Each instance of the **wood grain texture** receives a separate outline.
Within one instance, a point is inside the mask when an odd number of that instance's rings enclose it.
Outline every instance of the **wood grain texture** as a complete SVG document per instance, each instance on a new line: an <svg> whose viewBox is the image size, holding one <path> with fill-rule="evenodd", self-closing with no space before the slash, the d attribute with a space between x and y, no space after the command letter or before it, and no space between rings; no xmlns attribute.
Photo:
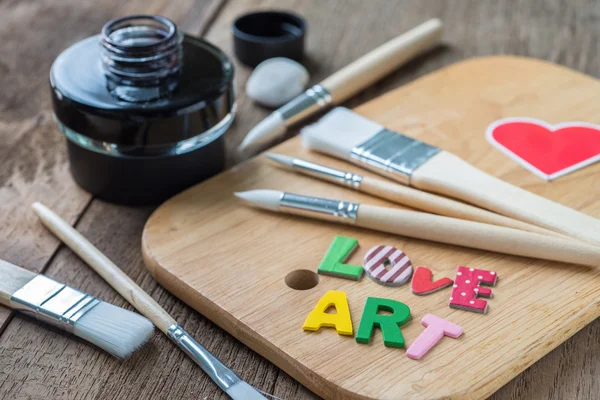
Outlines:
<svg viewBox="0 0 600 400"><path fill-rule="evenodd" d="M567 238L550 237L514 229L451 218L442 217L430 214L397 209L386 207L379 207L368 204L362 204L358 211L356 222L357 226L398 235L460 246L467 248L480 249L510 255L516 255L520 256L566 263L565 267L569 268L569 263L594 267L600 267L600 247Z"/></svg>
<svg viewBox="0 0 600 400"><path fill-rule="evenodd" d="M207 32L207 38L231 54L233 46L229 27L238 14L257 9L288 8L306 17L308 22L306 57L304 63L311 73L310 84L317 83L373 49L421 22L433 17L440 18L444 23L444 45L402 67L374 86L347 101L345 105L353 107L438 68L469 57L499 54L513 54L543 59L565 65L596 77L600 76L600 55L596 49L600 29L594 25L600 17L600 4L594 1L566 2L558 0L505 0L487 4L475 1L452 0L448 1L425 0L417 2L376 0L369 2L358 0L329 1L326 6L317 0L254 0L250 1L230 1ZM238 97L238 111L235 124L228 137L229 149L234 150L249 130L271 112L252 103L250 99L242 95ZM238 92L242 93L251 70L235 60ZM241 157L231 152L230 160L237 163ZM296 134L298 129L290 129L286 139Z"/></svg>
<svg viewBox="0 0 600 400"><path fill-rule="evenodd" d="M2 260L0 260L0 275L2 278L0 281L0 304L9 307L11 302L12 295L24 286L30 281L38 275L28 270Z"/></svg>
<svg viewBox="0 0 600 400"><path fill-rule="evenodd" d="M89 1L5 0L0 3L0 16L3 45L0 49L1 110L11 108L0 117L2 124L35 115L41 99L33 89L39 89L46 102L46 76L51 61L59 51L70 43L96 32L109 17L128 12L158 12L177 17L188 32L202 33L209 22L208 37L231 54L230 23L237 14L256 8L291 8L308 18L309 27L306 65L313 75L310 83L315 83L399 33L431 17L439 17L444 21L447 46L413 62L345 104L352 107L443 66L468 57L493 54L521 54L556 62L600 78L600 52L596 51L600 38L600 3L594 0L507 0L488 2L453 0L394 1L330 0L229 0L213 22L214 11L220 8L222 2L206 1ZM124 363L120 363L74 338L46 328L34 321L17 317L0 338L0 399L120 399L137 398L226 399L224 395L161 335L137 357ZM210 350L254 385L284 399L311 399L315 396L288 376L156 285L144 270L139 249L139 236L150 209L136 210L93 201L78 228L114 260ZM600 392L600 381L596 378L600 367L600 323L598 319L520 375L493 395L493 400L542 399L592 399ZM123 300L67 250L61 250L50 264L48 274L123 307ZM245 97L243 89L250 70L237 64L238 112L235 124L228 137L229 149L237 147L249 129L270 112L254 105ZM4 247L2 252L14 251L13 262L30 265L29 261L19 262L19 258L34 255L33 250L47 239L56 244L54 236L39 229L35 246L24 245L17 249ZM10 144L24 136L8 124L0 144L2 171L6 171L7 160L16 147ZM75 194L69 191L57 196L63 198L62 204L48 204L65 216L74 211L68 203ZM62 139L55 130L48 128L47 133L56 137L44 148L64 154ZM20 169L28 170L39 163L24 150ZM231 154L230 163L239 161L239 157ZM28 210L30 202L23 201L23 209ZM195 2L191 10L184 6Z"/></svg>
<svg viewBox="0 0 600 400"><path fill-rule="evenodd" d="M254 159L186 191L161 205L147 221L142 241L145 263L163 286L323 397L341 399L486 398L515 376L600 315L600 269L509 256L375 232L348 225L341 225L247 208L231 193L257 189L273 189L361 203L356 225L374 228L388 224L385 232L409 232L417 237L446 237L442 223L434 223L435 216L417 213L417 218L432 218L420 227L400 211L370 207L384 203L357 192L301 176L290 177L287 172L272 167L263 157ZM504 156L488 143L483 132L492 121L512 115L527 115L553 123L576 120L600 123L594 108L580 105L600 103L600 81L562 67L536 60L513 57L489 57L463 61L433 73L357 108L357 112L389 128L449 151L480 170L512 184L595 217L600 217L600 164L595 164L548 184ZM500 279L487 315L452 310L447 306L448 290L424 297L412 295L407 287L395 288L322 276L319 285L307 291L292 290L284 281L287 275L299 269L315 270L334 236L338 235L358 238L361 249L356 256L360 260L368 248L383 244L402 249L415 265L429 266L442 276L454 276L457 264L497 272ZM378 333L370 346L362 346L329 330L308 334L299 329L309 312L328 289L347 293L355 325L367 297L393 298L410 306L413 322L402 326L403 335L410 344L423 331L417 320L429 312L462 326L466 335L460 340L439 342L434 354L415 363L404 356L404 351L382 346ZM274 151L318 163L335 161L300 147L299 137L279 145ZM578 243L523 232L521 242L511 244L514 250L531 251L541 244L527 243L524 237L529 235L562 249ZM451 231L475 245L482 242L456 225ZM480 235L490 241L501 236L491 231ZM332 167L341 169L347 163L336 160ZM588 265L600 266L596 255ZM596 254L596 246L581 244ZM380 373L394 370L394 377ZM431 233L430 227L439 227L439 232ZM553 249L543 251L558 255ZM501 232L512 230L494 227Z"/></svg>
<svg viewBox="0 0 600 400"><path fill-rule="evenodd" d="M532 195L527 191L475 169L457 156L446 151L442 151L416 170L411 177L411 184L417 188L445 196L461 199L506 216L547 228L595 245L600 246L600 220L591 217L543 197ZM586 96L593 96L592 92L579 89L573 84L574 92L569 96L574 96L577 103L587 103ZM538 89L536 94L542 103L556 91L556 86L548 84L550 90ZM587 118L581 113L574 112L570 120L576 120L580 117ZM561 106L555 106L553 112L560 112ZM540 110L532 110L530 114L537 114ZM566 120L564 116L555 123ZM460 181L455 180L460 176ZM491 94L493 100L495 94ZM552 115L548 114L547 119ZM508 115L511 111L507 110Z"/></svg>
<svg viewBox="0 0 600 400"><path fill-rule="evenodd" d="M443 23L438 19L431 19L392 39L357 59L322 81L322 85L330 94L334 104L339 104L358 92L363 90L399 68L408 61L438 45L443 33Z"/></svg>
<svg viewBox="0 0 600 400"><path fill-rule="evenodd" d="M90 196L78 188L69 176L63 137L58 132L52 119L48 82L48 71L55 56L67 42L68 36L74 31L84 30L84 25L56 25L57 17L66 10L59 6L50 7L50 2L1 2L0 7L1 22L0 31L3 43L0 49L0 140L0 250L0 257L15 264L22 265L39 272L45 265L58 246L57 239L43 235L43 229L35 220L27 205L37 198L46 198L48 203L58 208L70 222L74 222L89 201ZM37 25L36 31L30 29L33 23Z"/></svg>
<svg viewBox="0 0 600 400"><path fill-rule="evenodd" d="M448 198L419 190L390 181L378 178L364 177L361 182L359 190L369 194L389 200L395 203L403 205L427 212L465 220L480 222L532 232L550 236L565 238L564 235L530 224L510 218L467 204Z"/></svg>

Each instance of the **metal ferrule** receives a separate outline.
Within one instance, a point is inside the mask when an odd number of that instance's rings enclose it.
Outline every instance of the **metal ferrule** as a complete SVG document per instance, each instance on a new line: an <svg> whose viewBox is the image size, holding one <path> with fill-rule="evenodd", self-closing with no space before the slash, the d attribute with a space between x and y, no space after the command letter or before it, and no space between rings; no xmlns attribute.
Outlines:
<svg viewBox="0 0 600 400"><path fill-rule="evenodd" d="M440 151L440 149L401 134L385 129L384 129L365 142L353 148L350 155L351 160L369 169L386 176L405 185L410 185L410 179L413 172L419 167Z"/></svg>
<svg viewBox="0 0 600 400"><path fill-rule="evenodd" d="M38 275L24 286L13 294L11 298L12 307L47 323L54 325L71 332L78 320L101 301L92 296L88 295L42 275Z"/></svg>
<svg viewBox="0 0 600 400"><path fill-rule="evenodd" d="M278 109L277 111L282 117L287 127L313 114L318 111L327 107L332 103L332 98L330 93L325 88L318 84L307 90Z"/></svg>
<svg viewBox="0 0 600 400"><path fill-rule="evenodd" d="M208 374L211 378L222 390L226 390L241 379L232 371L224 365L195 340L181 327L177 324L173 324L168 329L167 336L195 362L204 372Z"/></svg>
<svg viewBox="0 0 600 400"><path fill-rule="evenodd" d="M289 193L283 193L279 203L281 212L284 212L297 215L314 216L314 214L321 214L319 219L330 219L338 222L341 220L347 223L353 223L356 221L359 204L345 201L327 199L309 196L305 196Z"/></svg>
<svg viewBox="0 0 600 400"><path fill-rule="evenodd" d="M349 172L335 169L322 165L299 159L293 159L293 168L300 170L307 175L313 176L326 181L332 182L357 189L359 188L363 178L363 176Z"/></svg>

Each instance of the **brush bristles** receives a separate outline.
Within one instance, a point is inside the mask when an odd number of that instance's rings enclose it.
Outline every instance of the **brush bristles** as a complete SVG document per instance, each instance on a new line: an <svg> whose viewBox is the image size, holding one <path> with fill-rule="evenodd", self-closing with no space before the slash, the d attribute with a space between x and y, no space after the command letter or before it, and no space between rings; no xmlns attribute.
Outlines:
<svg viewBox="0 0 600 400"><path fill-rule="evenodd" d="M227 395L228 395L234 400L266 400L266 398L262 395L253 387L244 381L240 380L239 382L235 383L226 390Z"/></svg>
<svg viewBox="0 0 600 400"><path fill-rule="evenodd" d="M244 151L252 147L261 145L283 134L286 130L285 121L279 112L275 111L252 129L244 139L240 145L239 150Z"/></svg>
<svg viewBox="0 0 600 400"><path fill-rule="evenodd" d="M337 107L331 111L314 124L308 126L301 130L303 141L303 145L313 150L346 160L354 147L365 142L383 129L382 126L343 107Z"/></svg>
<svg viewBox="0 0 600 400"><path fill-rule="evenodd" d="M239 198L255 206L273 211L279 211L280 201L284 193L280 191L270 190L249 190L251 191L239 192L235 192L234 195Z"/></svg>
<svg viewBox="0 0 600 400"><path fill-rule="evenodd" d="M154 328L153 323L142 315L132 312L105 302L101 302L86 313L78 320L74 326L74 334L108 352L118 358L127 358L151 338Z"/></svg>

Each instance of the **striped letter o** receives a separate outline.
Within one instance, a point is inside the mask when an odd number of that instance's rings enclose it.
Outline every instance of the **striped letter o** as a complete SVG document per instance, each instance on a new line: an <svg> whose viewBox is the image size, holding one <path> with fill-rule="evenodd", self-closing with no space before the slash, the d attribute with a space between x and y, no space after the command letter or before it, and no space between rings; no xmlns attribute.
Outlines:
<svg viewBox="0 0 600 400"><path fill-rule="evenodd" d="M369 278L380 284L387 286L399 286L407 282L411 277L413 270L411 261L404 252L392 246L384 246L380 245L370 249L365 256L363 266L365 272ZM391 263L391 268L385 268Z"/></svg>

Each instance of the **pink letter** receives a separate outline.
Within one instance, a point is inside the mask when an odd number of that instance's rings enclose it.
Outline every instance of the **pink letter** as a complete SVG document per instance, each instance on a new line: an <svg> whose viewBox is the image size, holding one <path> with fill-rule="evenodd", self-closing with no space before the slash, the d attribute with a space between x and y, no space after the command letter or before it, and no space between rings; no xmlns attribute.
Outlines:
<svg viewBox="0 0 600 400"><path fill-rule="evenodd" d="M482 313L486 313L488 308L487 301L478 298L492 298L492 289L479 286L481 285L495 286L497 279L496 272L471 268L463 266L458 266L449 305L452 308Z"/></svg>
<svg viewBox="0 0 600 400"><path fill-rule="evenodd" d="M452 338L457 338L461 335L463 331L461 327L448 321L428 313L421 322L426 328L411 346L407 350L406 355L410 358L417 360L423 357L437 342L441 340L443 336L448 336Z"/></svg>

